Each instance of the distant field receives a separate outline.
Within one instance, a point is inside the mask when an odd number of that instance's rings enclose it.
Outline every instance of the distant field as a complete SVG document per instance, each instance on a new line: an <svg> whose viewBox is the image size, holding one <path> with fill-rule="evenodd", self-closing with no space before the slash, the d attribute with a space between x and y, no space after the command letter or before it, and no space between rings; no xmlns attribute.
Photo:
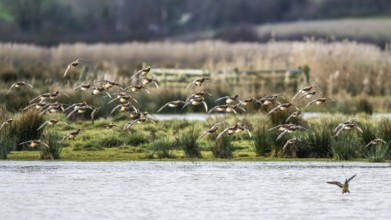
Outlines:
<svg viewBox="0 0 391 220"><path fill-rule="evenodd" d="M318 21L305 21L281 23L262 25L257 27L257 32L260 38L265 40L270 39L272 35L278 40L301 40L305 37L314 37L323 38L328 40L332 40L336 39L341 40L345 39L354 40L361 42L367 42L376 44L384 47L385 44L391 42L391 18L385 17L378 17L380 18L357 19L320 20Z"/></svg>

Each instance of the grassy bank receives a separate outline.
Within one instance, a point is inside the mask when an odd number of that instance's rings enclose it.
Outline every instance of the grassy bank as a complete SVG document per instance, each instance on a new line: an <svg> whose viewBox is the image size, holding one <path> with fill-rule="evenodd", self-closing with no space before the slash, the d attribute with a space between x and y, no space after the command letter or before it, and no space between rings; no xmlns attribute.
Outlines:
<svg viewBox="0 0 391 220"><path fill-rule="evenodd" d="M318 160L331 161L335 160L386 161L391 159L390 143L391 139L391 124L389 119L376 119L363 115L350 116L342 115L330 115L317 118L311 118L307 121L302 119L296 120L296 123L305 126L309 130L288 134L279 140L275 138L281 133L277 130L267 131L278 123L275 117L285 117L284 115L271 117L260 114L234 117L228 116L225 124L214 134L207 135L201 139L197 140L202 133L222 118L209 119L205 122L180 120L158 122L158 124L146 123L134 126L123 132L122 127L127 121L123 120L101 119L92 124L88 121L79 121L69 127L65 125L57 125L57 127L46 127L44 132L37 137L49 143L48 131L56 133L61 137L76 129L81 129L81 134L74 140L66 140L61 143L58 159L68 161L117 161L140 160L199 160L203 161L226 160L241 161L286 160ZM25 160L54 159L54 158L42 156L48 154L47 149L42 146L37 149L32 149L27 147L17 150L15 144L8 155L8 160ZM251 138L244 132L231 136L224 134L222 138L224 145L220 146L220 142L215 140L218 133L222 132L226 128L237 123L248 126L252 134ZM351 130L343 131L337 138L332 130L340 123L350 118L356 118L359 125L363 131ZM374 138L380 138L386 141L386 144L365 146ZM294 137L300 138L301 142L282 148L288 140ZM108 130L102 127L112 121L119 127L112 130ZM190 141L193 137L195 142Z"/></svg>

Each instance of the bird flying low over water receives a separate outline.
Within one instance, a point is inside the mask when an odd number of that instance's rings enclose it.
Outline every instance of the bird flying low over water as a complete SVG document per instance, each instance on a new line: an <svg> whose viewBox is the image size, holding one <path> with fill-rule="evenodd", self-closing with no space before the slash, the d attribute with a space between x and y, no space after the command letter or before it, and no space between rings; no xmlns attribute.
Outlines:
<svg viewBox="0 0 391 220"><path fill-rule="evenodd" d="M238 94L234 96L227 96L221 97L215 100L215 102L225 99L225 103L228 104L234 104L238 99L239 95Z"/></svg>
<svg viewBox="0 0 391 220"><path fill-rule="evenodd" d="M207 130L198 138L196 139L199 140L206 135L209 134L215 133L219 128L220 125L226 123L224 122L219 122L215 124Z"/></svg>
<svg viewBox="0 0 391 220"><path fill-rule="evenodd" d="M12 84L7 93L8 94L10 93L12 89L17 88L24 87L22 86L27 85L32 88L33 88L33 86L27 82L25 81L19 81L17 82Z"/></svg>
<svg viewBox="0 0 391 220"><path fill-rule="evenodd" d="M0 129L0 130L6 125L12 124L11 123L15 120L12 118L7 119L6 121L1 124Z"/></svg>
<svg viewBox="0 0 391 220"><path fill-rule="evenodd" d="M368 143L364 148L366 148L372 145L376 145L381 144L381 143L386 144L386 141L382 140L384 139L377 138L373 140Z"/></svg>
<svg viewBox="0 0 391 220"><path fill-rule="evenodd" d="M285 122L287 123L288 122L293 118L297 118L303 115L302 111L296 111L294 112L287 118Z"/></svg>
<svg viewBox="0 0 391 220"><path fill-rule="evenodd" d="M239 133L243 131L246 131L250 138L252 137L251 132L250 132L248 127L247 126L243 126L238 124L235 125L231 127L228 127L221 132L220 132L216 138L216 140L220 139L226 132L229 135L233 135Z"/></svg>
<svg viewBox="0 0 391 220"><path fill-rule="evenodd" d="M348 130L355 129L362 133L363 133L362 129L360 128L358 124L351 119L351 120L346 121L339 124L334 130L334 132L336 132L335 136L337 137L343 130Z"/></svg>
<svg viewBox="0 0 391 220"><path fill-rule="evenodd" d="M171 101L165 104L160 108L159 108L157 112L159 112L165 108L166 107L175 108L179 106L181 104L185 103L185 101L179 100L173 100L175 101Z"/></svg>
<svg viewBox="0 0 391 220"><path fill-rule="evenodd" d="M324 98L319 98L311 101L307 103L304 107L307 107L314 104L317 105L319 105L325 103L327 100L334 101L336 100L326 97L322 97Z"/></svg>
<svg viewBox="0 0 391 220"><path fill-rule="evenodd" d="M64 137L61 141L62 142L66 139L71 140L75 140L75 137L79 134L81 130L80 129L76 129L78 130L69 133L65 136Z"/></svg>
<svg viewBox="0 0 391 220"><path fill-rule="evenodd" d="M280 111L284 111L293 106L295 108L299 111L299 108L295 105L293 103L287 102L289 103L284 103L280 104L276 107L269 111L267 114L268 115L272 114L273 112Z"/></svg>
<svg viewBox="0 0 391 220"><path fill-rule="evenodd" d="M333 184L339 186L342 190L342 194L347 193L347 192L350 193L349 188L349 182L358 174L356 174L354 175L348 179L345 179L345 182L343 183L335 181L332 181L326 183Z"/></svg>
<svg viewBox="0 0 391 220"><path fill-rule="evenodd" d="M156 68L158 67L149 66L144 68L143 68L138 71L129 78L132 79L135 77L138 77L141 73L142 77L146 77L148 75L152 68Z"/></svg>
<svg viewBox="0 0 391 220"><path fill-rule="evenodd" d="M159 86L157 80L153 78L152 78L145 77L141 79L142 83L142 85L147 85L151 83L152 83L157 87L155 88L159 89Z"/></svg>
<svg viewBox="0 0 391 220"><path fill-rule="evenodd" d="M209 81L213 83L214 83L216 82L212 80L208 77L203 76L194 80L187 86L186 85L186 89L193 85L197 86L201 86L204 82Z"/></svg>
<svg viewBox="0 0 391 220"><path fill-rule="evenodd" d="M56 119L50 119L48 120L41 125L37 130L39 130L46 126L48 124L53 126L59 122L61 122L67 125L67 126L71 126L69 124L63 121Z"/></svg>
<svg viewBox="0 0 391 220"><path fill-rule="evenodd" d="M305 87L299 90L300 91L296 93L292 98L293 101L299 94L306 94L312 90L318 91L318 92L322 94L322 90L317 86L315 85L311 85L306 87Z"/></svg>
<svg viewBox="0 0 391 220"><path fill-rule="evenodd" d="M78 86L73 89L73 91L78 91L76 90L85 91L89 89L90 89L93 84L93 82L85 84L83 84Z"/></svg>
<svg viewBox="0 0 391 220"><path fill-rule="evenodd" d="M288 140L287 141L284 145L282 149L284 152L288 146L292 144L294 144L298 142L299 142L303 141L299 138L292 138Z"/></svg>
<svg viewBox="0 0 391 220"><path fill-rule="evenodd" d="M207 111L208 113L208 107L203 97L199 97L201 98L193 98L186 102L184 106L183 105L182 110L187 106L190 104L195 106L196 105L200 105L202 103L204 105L206 113Z"/></svg>
<svg viewBox="0 0 391 220"><path fill-rule="evenodd" d="M47 99L48 99L52 100L57 98L60 94L63 94L69 98L69 95L63 92L61 92L57 90L57 91L52 92L44 93L34 98L30 101L30 103L34 102L34 101L39 99L40 101L41 102Z"/></svg>
<svg viewBox="0 0 391 220"><path fill-rule="evenodd" d="M277 138L276 140L278 140L282 138L284 136L289 133L291 133L295 131L302 130L307 130L307 128L297 125L292 125L288 127L281 133L280 134Z"/></svg>
<svg viewBox="0 0 391 220"><path fill-rule="evenodd" d="M50 148L48 144L44 143L42 140L38 139L39 140L31 140L20 143L17 145L23 145L28 143L30 147L34 148L40 146L38 145L43 145L48 148Z"/></svg>
<svg viewBox="0 0 391 220"><path fill-rule="evenodd" d="M211 96L213 95L205 90L201 90L201 91L196 92L192 94L186 98L185 102L189 101L191 98L200 98L205 96L203 95L207 95Z"/></svg>
<svg viewBox="0 0 391 220"><path fill-rule="evenodd" d="M282 98L285 99L285 97L280 95L270 95L263 97L258 100L258 102L262 104L263 105L268 106L275 103L280 104L281 104L278 100L278 98Z"/></svg>

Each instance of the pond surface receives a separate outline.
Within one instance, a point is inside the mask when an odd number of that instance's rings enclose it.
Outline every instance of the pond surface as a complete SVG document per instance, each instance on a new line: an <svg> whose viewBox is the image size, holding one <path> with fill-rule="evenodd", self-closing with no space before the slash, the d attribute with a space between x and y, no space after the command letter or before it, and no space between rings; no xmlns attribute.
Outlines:
<svg viewBox="0 0 391 220"><path fill-rule="evenodd" d="M24 162L0 161L0 215L2 220L15 219L220 219L391 219L391 166L387 163L327 162L160 162ZM328 181L341 181L354 174L358 174L351 182L350 193L342 195L339 187L325 183Z"/></svg>

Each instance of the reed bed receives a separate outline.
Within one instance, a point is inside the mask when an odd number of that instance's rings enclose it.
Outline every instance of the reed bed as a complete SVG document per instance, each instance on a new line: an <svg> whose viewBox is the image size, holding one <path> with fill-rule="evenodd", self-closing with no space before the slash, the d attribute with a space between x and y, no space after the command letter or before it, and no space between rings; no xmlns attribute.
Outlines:
<svg viewBox="0 0 391 220"><path fill-rule="evenodd" d="M389 49L384 50L372 45L353 42L335 42L327 43L319 41L295 42L271 42L263 44L255 43L237 43L231 44L218 41L203 41L192 43L174 43L166 42L111 44L61 44L55 47L46 48L32 45L4 43L0 44L0 64L2 68L0 72L0 80L7 82L20 78L41 80L47 83L54 83L61 80L66 66L73 60L77 58L84 58L89 60L82 65L88 66L84 80L104 78L126 83L131 73L140 68L142 63L146 61L156 66L165 67L209 69L216 76L223 76L226 71L237 69L242 70L288 69L308 65L311 70L311 82L318 85L325 90L326 94L330 96L345 92L349 95L367 94L372 96L391 95L391 83L388 79L391 75L391 57ZM79 69L69 75L79 79Z"/></svg>

